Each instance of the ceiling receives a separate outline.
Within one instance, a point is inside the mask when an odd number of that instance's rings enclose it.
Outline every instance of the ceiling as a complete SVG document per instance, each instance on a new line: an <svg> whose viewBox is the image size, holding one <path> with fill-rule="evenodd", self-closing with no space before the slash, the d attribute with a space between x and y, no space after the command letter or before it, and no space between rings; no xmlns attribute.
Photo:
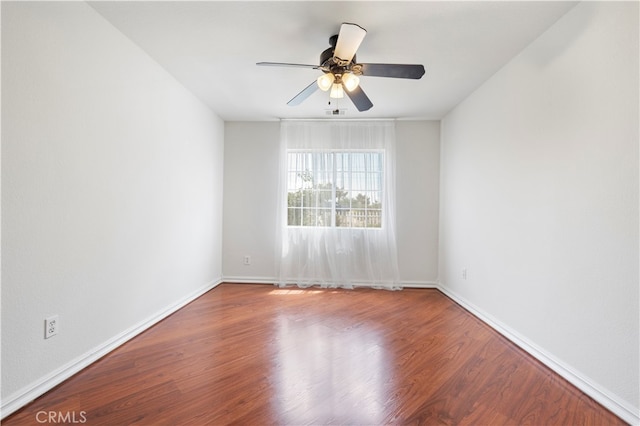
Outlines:
<svg viewBox="0 0 640 426"><path fill-rule="evenodd" d="M325 1L257 1L184 1L134 2L107 1L88 3L226 121L258 121L282 118L328 118L327 112L337 107L345 110L344 118L379 118L440 119L570 9L577 2L469 1L396 2L370 1L339 2ZM318 90L301 105L294 107L286 105L290 99L321 75L321 71L301 68L259 67L255 63L263 61L297 63L318 65L320 52L329 47L328 38L337 33L342 22L357 23L368 31L357 53L358 62L424 64L427 73L419 80L410 80L362 76L360 85L375 105L368 111L359 113L347 97L329 106L327 93Z"/></svg>

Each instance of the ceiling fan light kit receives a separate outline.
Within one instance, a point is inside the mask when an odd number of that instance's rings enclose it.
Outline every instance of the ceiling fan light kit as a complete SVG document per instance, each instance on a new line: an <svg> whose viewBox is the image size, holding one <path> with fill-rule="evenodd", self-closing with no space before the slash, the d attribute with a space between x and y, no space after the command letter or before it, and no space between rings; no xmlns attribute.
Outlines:
<svg viewBox="0 0 640 426"><path fill-rule="evenodd" d="M335 76L330 73L326 73L319 77L318 76L317 82L318 86L322 91L326 91L329 90L332 86L335 80Z"/></svg>
<svg viewBox="0 0 640 426"><path fill-rule="evenodd" d="M343 75L341 79L344 86L347 90L351 92L352 91L359 85L359 81L360 81L359 77L352 73L348 73Z"/></svg>
<svg viewBox="0 0 640 426"><path fill-rule="evenodd" d="M321 70L324 74L304 89L287 103L291 106L298 105L312 94L319 88L323 91L330 91L330 98L343 98L346 93L359 111L368 111L373 105L371 101L360 86L360 76L369 76L411 79L419 79L425 74L424 65L404 64L365 64L356 63L356 53L366 34L366 30L358 25L350 23L343 23L338 34L330 37L329 42L331 47L322 52L320 56L320 62L318 66L313 65L269 62L260 62L256 65L265 66L279 66L309 68Z"/></svg>
<svg viewBox="0 0 640 426"><path fill-rule="evenodd" d="M333 84L331 88L330 94L330 98L339 99L343 98L344 96L344 91L342 86L337 84Z"/></svg>

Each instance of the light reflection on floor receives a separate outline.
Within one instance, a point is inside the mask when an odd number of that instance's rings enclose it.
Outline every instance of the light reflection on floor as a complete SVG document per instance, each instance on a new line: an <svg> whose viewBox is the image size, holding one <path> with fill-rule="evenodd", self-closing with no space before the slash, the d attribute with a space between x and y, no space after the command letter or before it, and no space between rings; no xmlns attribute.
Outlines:
<svg viewBox="0 0 640 426"><path fill-rule="evenodd" d="M284 314L277 319L277 359L274 373L278 378L275 383L277 395L272 399L279 406L275 408L292 424L324 423L328 422L337 423L380 424L384 410L383 387L389 375L385 361L384 349L377 333L359 327L337 330L320 323L308 323Z"/></svg>
<svg viewBox="0 0 640 426"><path fill-rule="evenodd" d="M292 288L294 289L288 288L284 288L282 289L276 289L269 292L269 295L305 295L325 293L328 292L325 290L314 290L308 289Z"/></svg>

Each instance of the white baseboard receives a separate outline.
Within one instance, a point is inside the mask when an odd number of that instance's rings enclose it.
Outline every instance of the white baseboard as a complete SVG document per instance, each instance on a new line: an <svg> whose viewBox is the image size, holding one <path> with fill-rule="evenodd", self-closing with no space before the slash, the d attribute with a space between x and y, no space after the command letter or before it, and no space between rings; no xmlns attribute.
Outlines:
<svg viewBox="0 0 640 426"><path fill-rule="evenodd" d="M250 284L274 284L277 282L277 278L273 277L237 276L223 276L223 282L227 283Z"/></svg>
<svg viewBox="0 0 640 426"><path fill-rule="evenodd" d="M279 280L275 277L258 277L236 276L223 276L223 281L227 283L250 284L274 284ZM401 286L408 288L439 288L438 282L432 281L401 281Z"/></svg>
<svg viewBox="0 0 640 426"><path fill-rule="evenodd" d="M0 408L1 420L37 398L115 349L141 333L221 283L223 280L216 280L208 283L179 301L169 306L126 330L68 363L21 389L2 401Z"/></svg>
<svg viewBox="0 0 640 426"><path fill-rule="evenodd" d="M439 289L439 286L437 282L427 281L402 281L401 283L404 288L422 288Z"/></svg>
<svg viewBox="0 0 640 426"><path fill-rule="evenodd" d="M439 284L438 289L499 333L528 353L606 408L626 422L632 425L640 425L640 414L638 410L593 382L589 379L532 342L524 336L507 326L443 285Z"/></svg>

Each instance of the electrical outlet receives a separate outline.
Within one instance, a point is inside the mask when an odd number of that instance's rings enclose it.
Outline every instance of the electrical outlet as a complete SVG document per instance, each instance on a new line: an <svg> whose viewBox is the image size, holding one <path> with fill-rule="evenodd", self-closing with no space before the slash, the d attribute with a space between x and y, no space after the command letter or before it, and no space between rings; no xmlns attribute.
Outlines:
<svg viewBox="0 0 640 426"><path fill-rule="evenodd" d="M246 266L251 265L251 256L247 255L245 255L243 259L243 264Z"/></svg>
<svg viewBox="0 0 640 426"><path fill-rule="evenodd" d="M45 339L47 339L54 336L58 333L58 328L59 324L58 315L54 315L45 319Z"/></svg>
<svg viewBox="0 0 640 426"><path fill-rule="evenodd" d="M463 269L462 270L462 276L463 280L466 280L467 278L467 269L465 268Z"/></svg>

